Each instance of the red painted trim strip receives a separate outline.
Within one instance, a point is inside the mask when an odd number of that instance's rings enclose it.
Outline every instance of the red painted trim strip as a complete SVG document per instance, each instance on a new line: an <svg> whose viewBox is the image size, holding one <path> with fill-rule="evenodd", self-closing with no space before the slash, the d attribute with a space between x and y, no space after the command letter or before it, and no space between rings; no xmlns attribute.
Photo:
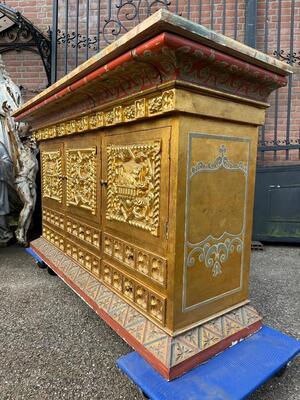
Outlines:
<svg viewBox="0 0 300 400"><path fill-rule="evenodd" d="M122 65L124 63L133 60L136 54L142 54L145 50L149 50L156 49L164 45L165 37L166 33L163 33L139 46L134 50L129 51L120 56L103 66L98 68L84 77L71 84L64 88L60 90L56 93L37 103L36 105L31 107L15 117L16 121L20 121L25 117L38 109L63 97L71 92L73 92L84 86L88 83L102 76L106 73L115 69Z"/></svg>
<svg viewBox="0 0 300 400"><path fill-rule="evenodd" d="M219 64L221 69L224 63L231 66L238 73L250 76L259 81L263 80L267 80L274 83L278 86L285 86L287 82L287 78L259 67L233 57L216 50L212 49L194 41L169 33L161 33L161 34L129 51L109 62L106 65L99 67L82 78L67 86L62 88L55 88L53 94L49 93L48 97L31 106L14 118L18 121L33 113L38 109L56 101L70 93L74 92L83 87L92 81L104 77L107 72L112 71L119 67L125 63L137 58L142 55L146 50L151 51L158 50L164 46L174 49L186 47L192 50L192 52L198 52L206 57L210 57L212 62Z"/></svg>
<svg viewBox="0 0 300 400"><path fill-rule="evenodd" d="M166 33L165 45L172 48L178 48L185 47L192 49L193 52L200 51L207 57L211 58L212 62L220 63L220 68L222 68L222 63L228 64L232 66L232 71L235 71L236 73L247 74L251 75L257 79L268 79L279 85L284 86L287 84L287 78L266 70L258 66L253 65L245 61L240 60L232 56L223 53L217 50L212 49L201 44L185 38L170 33Z"/></svg>

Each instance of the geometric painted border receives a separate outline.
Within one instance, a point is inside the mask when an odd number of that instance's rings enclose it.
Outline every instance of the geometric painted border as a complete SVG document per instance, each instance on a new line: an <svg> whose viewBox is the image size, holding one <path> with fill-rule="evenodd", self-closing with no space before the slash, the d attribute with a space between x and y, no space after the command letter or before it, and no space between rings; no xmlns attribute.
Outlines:
<svg viewBox="0 0 300 400"><path fill-rule="evenodd" d="M30 243L32 250L48 264L58 275L68 285L103 319L123 338L137 351L162 375L169 380L178 376L228 347L236 341L248 336L261 328L261 318L252 307L246 305L185 332L172 337L150 321L143 315L110 290L106 286L53 245L42 237Z"/></svg>

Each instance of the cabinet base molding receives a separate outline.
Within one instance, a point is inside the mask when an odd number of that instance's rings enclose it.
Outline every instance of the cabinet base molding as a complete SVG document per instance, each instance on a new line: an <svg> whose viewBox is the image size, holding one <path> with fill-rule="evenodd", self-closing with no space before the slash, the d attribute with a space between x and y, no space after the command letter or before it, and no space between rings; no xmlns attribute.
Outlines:
<svg viewBox="0 0 300 400"><path fill-rule="evenodd" d="M262 325L262 319L251 306L245 305L216 318L192 328L184 332L172 337L109 289L102 283L43 237L31 242L31 249L69 286L113 329L151 364L158 372L168 380L172 380L236 343L258 331Z"/></svg>

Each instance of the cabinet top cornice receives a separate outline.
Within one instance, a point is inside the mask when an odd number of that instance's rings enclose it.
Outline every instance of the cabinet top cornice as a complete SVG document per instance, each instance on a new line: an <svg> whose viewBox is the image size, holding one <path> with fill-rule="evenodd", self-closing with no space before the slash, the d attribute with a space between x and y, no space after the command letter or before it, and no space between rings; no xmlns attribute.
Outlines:
<svg viewBox="0 0 300 400"><path fill-rule="evenodd" d="M76 107L76 94L80 93L80 102L86 103L85 109L78 105L78 113L85 112L90 106L90 101L96 106L120 97L124 97L143 90L171 80L186 80L200 86L212 87L211 82L219 80L215 85L215 89L249 98L265 101L273 90L286 84L285 76L292 72L290 66L272 57L243 44L169 12L165 9L161 9L127 33L45 90L26 103L14 113L15 119L30 122L43 113L54 112L58 103L64 106L71 104ZM182 62L186 60L186 66L192 63L192 69L188 72ZM126 92L129 83L134 88ZM211 76L206 78L208 68ZM134 77L139 82L135 87ZM143 74L138 76L142 69Z"/></svg>

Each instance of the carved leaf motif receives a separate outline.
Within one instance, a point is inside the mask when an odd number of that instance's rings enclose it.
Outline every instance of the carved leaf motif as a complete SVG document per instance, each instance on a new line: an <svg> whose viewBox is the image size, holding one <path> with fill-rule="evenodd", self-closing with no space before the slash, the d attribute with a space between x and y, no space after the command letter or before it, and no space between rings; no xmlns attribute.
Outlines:
<svg viewBox="0 0 300 400"><path fill-rule="evenodd" d="M148 298L148 294L146 290L142 287L141 286L137 286L136 291L136 301L137 305L138 305L142 308L147 310Z"/></svg>
<svg viewBox="0 0 300 400"><path fill-rule="evenodd" d="M134 285L132 281L130 279L126 278L124 280L124 295L130 299L133 300L134 296Z"/></svg>
<svg viewBox="0 0 300 400"><path fill-rule="evenodd" d="M96 214L96 147L89 149L77 149L67 150L67 206L71 205L86 209L92 212L92 214Z"/></svg>
<svg viewBox="0 0 300 400"><path fill-rule="evenodd" d="M56 200L60 203L62 202L62 182L61 178L62 170L62 164L61 153L58 149L58 151L42 152L41 156L42 162L42 187L43 197L47 197Z"/></svg>
<svg viewBox="0 0 300 400"><path fill-rule="evenodd" d="M150 311L149 309L150 315L151 315L160 321L162 321L164 316L163 305L162 301L155 296L151 294L150 299Z"/></svg>
<svg viewBox="0 0 300 400"><path fill-rule="evenodd" d="M107 254L111 256L113 252L112 241L109 237L106 236L104 240L104 252Z"/></svg>

